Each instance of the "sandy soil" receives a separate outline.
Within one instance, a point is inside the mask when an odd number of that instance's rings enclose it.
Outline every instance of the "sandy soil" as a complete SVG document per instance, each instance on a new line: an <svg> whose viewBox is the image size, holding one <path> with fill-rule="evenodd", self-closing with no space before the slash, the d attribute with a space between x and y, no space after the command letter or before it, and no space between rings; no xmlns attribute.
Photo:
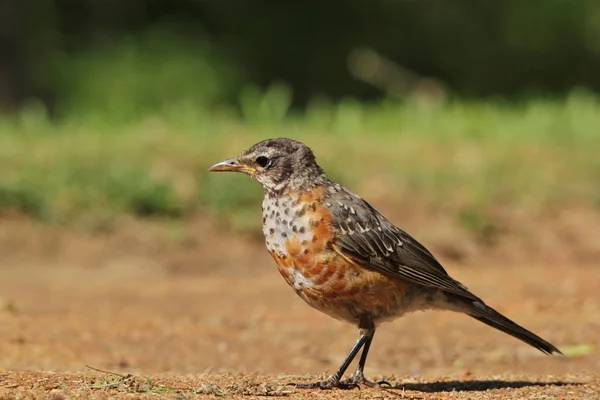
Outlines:
<svg viewBox="0 0 600 400"><path fill-rule="evenodd" d="M321 378L336 369L355 340L356 329L310 309L286 285L259 244L215 230L209 238L178 242L178 251L173 253L168 229L142 225L99 236L86 237L76 232L59 232L46 227L7 221L0 232L0 399L158 398L249 397L274 396L293 398L530 399L600 399L600 268L571 265L545 265L491 262L484 268L449 263L446 268L494 307L566 351L567 357L548 357L514 339L465 316L438 312L417 313L383 326L377 331L365 372L372 379L386 378L395 388L321 391L296 390L285 383ZM227 248L213 240L226 234L234 245ZM119 374L113 375L91 369L85 365Z"/></svg>

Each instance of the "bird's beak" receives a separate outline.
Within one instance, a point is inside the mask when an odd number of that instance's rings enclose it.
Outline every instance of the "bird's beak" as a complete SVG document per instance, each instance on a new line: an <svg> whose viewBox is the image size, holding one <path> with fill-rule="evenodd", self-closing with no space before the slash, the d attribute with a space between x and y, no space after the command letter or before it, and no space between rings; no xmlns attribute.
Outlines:
<svg viewBox="0 0 600 400"><path fill-rule="evenodd" d="M254 172L254 169L245 165L239 163L236 158L231 158L218 163L210 167L208 171L215 172L224 172L228 171L237 172L243 172L247 173Z"/></svg>

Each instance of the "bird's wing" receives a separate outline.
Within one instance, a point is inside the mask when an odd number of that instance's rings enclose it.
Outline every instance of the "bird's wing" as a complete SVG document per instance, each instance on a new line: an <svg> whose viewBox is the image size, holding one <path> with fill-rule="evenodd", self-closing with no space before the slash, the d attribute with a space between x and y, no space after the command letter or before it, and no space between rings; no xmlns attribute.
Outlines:
<svg viewBox="0 0 600 400"><path fill-rule="evenodd" d="M394 225L365 201L356 195L339 186L337 191L329 196L327 200L337 233L337 239L334 245L335 250L359 265L380 272L389 276L393 276L425 286L438 288L442 290L475 300L480 300L468 290L464 285L450 277L443 267L427 249L407 233Z"/></svg>

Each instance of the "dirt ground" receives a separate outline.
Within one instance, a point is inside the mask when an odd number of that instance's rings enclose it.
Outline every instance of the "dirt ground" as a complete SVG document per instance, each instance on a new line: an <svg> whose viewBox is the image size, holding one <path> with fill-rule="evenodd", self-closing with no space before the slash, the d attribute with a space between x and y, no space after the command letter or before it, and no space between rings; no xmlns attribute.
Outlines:
<svg viewBox="0 0 600 400"><path fill-rule="evenodd" d="M265 396L293 398L522 399L600 399L600 268L587 264L511 262L504 265L501 259L481 259L480 266L449 261L445 264L450 273L500 311L565 350L566 357L548 357L514 339L465 316L439 312L417 313L381 326L375 338L365 372L371 379L387 379L394 388L321 391L294 389L286 383L316 379L334 371L356 339L356 329L310 309L285 284L260 243L222 231L201 221L189 227L194 231L210 229L211 235L184 237L163 224L130 223L114 232L92 235L15 220L3 220L0 226L0 399L161 398L255 398ZM228 246L215 238L228 238Z"/></svg>

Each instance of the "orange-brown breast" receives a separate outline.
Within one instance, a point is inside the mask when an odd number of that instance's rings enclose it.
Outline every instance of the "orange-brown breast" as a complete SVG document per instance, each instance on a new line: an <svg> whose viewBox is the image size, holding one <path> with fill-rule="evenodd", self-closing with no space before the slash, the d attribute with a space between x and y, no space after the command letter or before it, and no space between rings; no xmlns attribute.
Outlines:
<svg viewBox="0 0 600 400"><path fill-rule="evenodd" d="M333 219L324 202L324 189L318 188L309 192L297 193L290 193L276 200L265 200L263 207L264 231L268 249L282 276L298 295L315 308L338 319L355 323L365 314L371 314L374 320L388 318L394 315L401 306L406 290L406 285L402 282L355 264L335 249L335 231L332 224Z"/></svg>
<svg viewBox="0 0 600 400"><path fill-rule="evenodd" d="M270 220L268 215L265 224L265 234L269 251L285 278L290 275L285 269L293 268L307 279L319 276L329 261L334 234L331 215L323 204L323 189L316 189L312 191L300 193L290 193L274 202L275 216Z"/></svg>

